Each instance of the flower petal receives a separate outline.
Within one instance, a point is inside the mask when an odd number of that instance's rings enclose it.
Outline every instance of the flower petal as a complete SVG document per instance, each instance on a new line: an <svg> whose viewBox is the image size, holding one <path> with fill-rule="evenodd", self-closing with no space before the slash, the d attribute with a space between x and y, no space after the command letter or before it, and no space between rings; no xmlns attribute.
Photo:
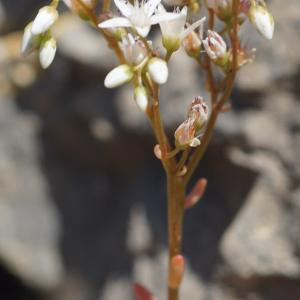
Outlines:
<svg viewBox="0 0 300 300"><path fill-rule="evenodd" d="M133 10L133 7L131 3L127 0L114 0L115 4L122 14L123 15L126 17L128 17L132 14Z"/></svg>
<svg viewBox="0 0 300 300"><path fill-rule="evenodd" d="M145 37L147 36L149 32L151 27L149 26L146 26L142 27L135 27L135 28L137 32L140 36Z"/></svg>
<svg viewBox="0 0 300 300"><path fill-rule="evenodd" d="M112 18L103 22L99 24L98 25L99 28L106 28L123 27L131 27L132 25L128 19L127 18L119 17L115 17L117 18Z"/></svg>
<svg viewBox="0 0 300 300"><path fill-rule="evenodd" d="M200 26L205 22L206 18L207 17L204 17L199 20L193 23L192 25L188 26L188 28L184 30L182 38L185 38L190 32L195 30L196 28Z"/></svg>
<svg viewBox="0 0 300 300"><path fill-rule="evenodd" d="M152 16L156 8L161 2L163 0L150 0L143 5L145 5L145 9L148 15L148 16Z"/></svg>
<svg viewBox="0 0 300 300"><path fill-rule="evenodd" d="M152 16L151 19L151 25L158 24L158 23L168 21L177 19L183 17L179 14L175 13L170 13L166 12L168 13L157 14Z"/></svg>

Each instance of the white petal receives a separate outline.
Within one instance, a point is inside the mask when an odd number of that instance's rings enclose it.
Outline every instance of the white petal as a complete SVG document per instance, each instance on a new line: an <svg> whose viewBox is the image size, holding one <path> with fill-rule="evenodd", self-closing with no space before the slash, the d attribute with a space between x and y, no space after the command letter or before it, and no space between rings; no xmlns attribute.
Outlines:
<svg viewBox="0 0 300 300"><path fill-rule="evenodd" d="M129 65L124 64L115 68L108 73L104 81L104 83L105 87L110 88L118 87L119 86L131 80L133 76L133 72Z"/></svg>
<svg viewBox="0 0 300 300"><path fill-rule="evenodd" d="M189 145L191 146L189 147L196 147L200 145L201 143L199 139L197 138L193 138Z"/></svg>
<svg viewBox="0 0 300 300"><path fill-rule="evenodd" d="M103 22L99 24L98 25L99 28L106 28L123 27L131 27L132 25L128 19L121 17L115 17L117 18L112 18Z"/></svg>
<svg viewBox="0 0 300 300"><path fill-rule="evenodd" d="M145 112L148 106L148 98L146 88L142 86L139 86L135 88L134 93L134 97L137 104L140 109Z"/></svg>
<svg viewBox="0 0 300 300"><path fill-rule="evenodd" d="M128 17L132 14L133 10L133 7L131 3L127 0L114 0L115 4L122 14L123 15L126 17Z"/></svg>
<svg viewBox="0 0 300 300"><path fill-rule="evenodd" d="M137 32L140 36L145 37L147 36L151 28L150 26L145 26L143 27L135 27L135 28Z"/></svg>
<svg viewBox="0 0 300 300"><path fill-rule="evenodd" d="M188 10L187 6L185 6L181 9L180 14L185 16L186 18Z"/></svg>
<svg viewBox="0 0 300 300"><path fill-rule="evenodd" d="M268 11L263 8L256 8L258 9L254 9L254 13L252 13L252 17L251 20L252 22L255 26L258 31L267 39L272 39L274 31L274 20L272 16Z"/></svg>
<svg viewBox="0 0 300 300"><path fill-rule="evenodd" d="M170 13L166 12L168 13L157 14L152 16L151 19L151 25L158 24L158 23L167 21L174 20L182 18L182 16L180 14L176 13Z"/></svg>
<svg viewBox="0 0 300 300"><path fill-rule="evenodd" d="M47 31L54 23L58 18L58 14L57 10L50 6L46 6L42 8L41 8L38 13L32 24L32 26L31 30L34 35L38 35Z"/></svg>
<svg viewBox="0 0 300 300"><path fill-rule="evenodd" d="M182 38L185 38L190 32L195 30L195 29L203 24L206 19L206 17L204 17L202 18L191 25L185 30L184 30Z"/></svg>
<svg viewBox="0 0 300 300"><path fill-rule="evenodd" d="M51 37L46 40L42 42L39 54L39 59L42 67L45 69L49 67L53 61L56 53L56 48L57 48L55 39Z"/></svg>
<svg viewBox="0 0 300 300"><path fill-rule="evenodd" d="M33 50L38 47L39 42L38 40L38 36L32 34L31 30L32 26L32 23L30 23L25 27L22 41L21 48L21 52L23 55L27 55L28 54Z"/></svg>
<svg viewBox="0 0 300 300"><path fill-rule="evenodd" d="M145 8L148 15L148 16L152 16L155 10L162 0L147 0L149 1L145 3Z"/></svg>
<svg viewBox="0 0 300 300"><path fill-rule="evenodd" d="M153 81L159 84L163 84L167 81L168 77L168 70L167 63L163 60L159 58L153 58L149 61L148 66L148 70L151 77Z"/></svg>
<svg viewBox="0 0 300 300"><path fill-rule="evenodd" d="M161 4L160 3L157 7L156 14L166 13L167 12L163 5Z"/></svg>

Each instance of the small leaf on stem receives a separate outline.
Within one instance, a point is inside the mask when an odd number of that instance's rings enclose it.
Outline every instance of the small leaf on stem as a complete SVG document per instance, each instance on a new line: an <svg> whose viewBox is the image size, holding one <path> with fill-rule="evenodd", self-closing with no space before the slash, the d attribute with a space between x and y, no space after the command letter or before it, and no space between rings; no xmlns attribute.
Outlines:
<svg viewBox="0 0 300 300"><path fill-rule="evenodd" d="M207 183L207 179L203 178L199 179L190 193L186 198L185 201L184 205L185 209L188 209L195 205L202 197L206 189Z"/></svg>
<svg viewBox="0 0 300 300"><path fill-rule="evenodd" d="M161 148L159 144L155 145L154 149L154 153L157 158L161 160L162 158L162 153Z"/></svg>
<svg viewBox="0 0 300 300"><path fill-rule="evenodd" d="M183 256L181 255L175 255L177 256L173 256L170 262L170 267L168 283L169 287L173 289L177 289L179 286L182 280L184 272L185 264L185 260Z"/></svg>

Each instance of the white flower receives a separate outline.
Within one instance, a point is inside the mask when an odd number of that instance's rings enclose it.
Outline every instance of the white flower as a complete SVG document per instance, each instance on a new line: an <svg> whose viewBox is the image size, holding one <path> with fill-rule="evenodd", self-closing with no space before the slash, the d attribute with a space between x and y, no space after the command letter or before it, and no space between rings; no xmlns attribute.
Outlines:
<svg viewBox="0 0 300 300"><path fill-rule="evenodd" d="M126 27L133 27L137 32L137 33L143 37L146 37L150 31L151 25L157 24L163 21L171 20L177 18L178 16L177 14L165 12L160 14L154 14L155 9L162 0L148 0L148 3L144 0L140 2L138 0L134 0L134 6L127 0L114 0L116 5L124 17L117 17L107 20L97 25L101 28Z"/></svg>
<svg viewBox="0 0 300 300"><path fill-rule="evenodd" d="M32 24L31 30L33 35L38 35L43 33L49 30L49 29L55 22L58 18L58 13L56 9L51 6L46 6L42 8L41 8L38 13Z"/></svg>
<svg viewBox="0 0 300 300"><path fill-rule="evenodd" d="M152 80L158 84L163 84L167 81L168 77L168 70L167 63L163 60L159 58L153 57L155 58L151 58L148 64L148 70Z"/></svg>
<svg viewBox="0 0 300 300"><path fill-rule="evenodd" d="M225 42L221 36L216 32L211 30L208 30L208 35L206 39L204 41L203 39L203 44L207 53L212 60L216 60L220 58L223 58L227 51L227 47Z"/></svg>
<svg viewBox="0 0 300 300"><path fill-rule="evenodd" d="M145 112L148 106L148 97L147 92L144 86L139 86L135 88L134 93L134 98L138 106L141 110Z"/></svg>
<svg viewBox="0 0 300 300"><path fill-rule="evenodd" d="M49 67L53 61L56 53L56 50L57 48L55 39L51 37L49 37L42 41L39 53L39 59L42 67L45 69Z"/></svg>
<svg viewBox="0 0 300 300"><path fill-rule="evenodd" d="M31 30L32 26L32 22L25 27L22 40L21 48L21 52L23 55L27 55L28 54L32 51L36 49L39 45L39 37L35 35L33 35Z"/></svg>
<svg viewBox="0 0 300 300"><path fill-rule="evenodd" d="M139 64L146 58L147 54L147 50L145 46L142 41L137 38L136 39L130 34L129 34L125 37L123 37L121 42L119 42L120 49L121 49L128 64L133 65L137 65Z"/></svg>
<svg viewBox="0 0 300 300"><path fill-rule="evenodd" d="M251 22L263 37L270 40L272 39L274 31L274 21L273 16L263 7L258 5L251 8L249 14L249 18Z"/></svg>
<svg viewBox="0 0 300 300"><path fill-rule="evenodd" d="M119 86L131 80L132 79L134 74L132 68L129 66L125 64L124 64L115 68L108 73L104 81L104 83L105 87L110 88L114 88Z"/></svg>
<svg viewBox="0 0 300 300"><path fill-rule="evenodd" d="M163 44L166 49L171 52L176 51L180 46L181 42L188 34L201 25L202 25L205 20L205 17L197 21L191 25L185 28L187 15L187 8L186 6L181 9L181 11L177 8L174 14L176 14L178 17L175 19L165 21L161 21L159 24L162 32L163 40ZM157 11L158 14L162 14L166 13L165 8L161 5L159 5Z"/></svg>

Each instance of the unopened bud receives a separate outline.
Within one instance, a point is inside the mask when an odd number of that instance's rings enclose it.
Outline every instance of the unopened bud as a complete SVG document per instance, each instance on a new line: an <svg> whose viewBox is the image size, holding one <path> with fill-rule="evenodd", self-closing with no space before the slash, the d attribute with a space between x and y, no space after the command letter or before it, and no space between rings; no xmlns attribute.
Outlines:
<svg viewBox="0 0 300 300"><path fill-rule="evenodd" d="M144 112L147 110L148 104L148 97L146 88L143 86L139 86L135 88L134 93L134 98L139 108Z"/></svg>
<svg viewBox="0 0 300 300"><path fill-rule="evenodd" d="M169 273L168 284L169 288L175 289L178 288L181 283L184 273L185 265L185 261L183 256L181 255L177 255L172 257L170 262L169 269L170 267Z"/></svg>
<svg viewBox="0 0 300 300"><path fill-rule="evenodd" d="M34 35L38 35L45 32L49 30L49 29L55 22L58 18L58 13L56 9L54 7L50 6L46 6L42 8L41 8L38 13L32 24L32 26L31 30Z"/></svg>
<svg viewBox="0 0 300 300"><path fill-rule="evenodd" d="M197 131L203 128L207 121L209 116L209 113L208 106L205 101L202 97L198 96L193 100L188 113L188 117L194 120L194 124L196 131Z"/></svg>
<svg viewBox="0 0 300 300"><path fill-rule="evenodd" d="M47 37L46 39L42 41L39 54L39 58L42 68L46 69L47 68L50 66L54 59L56 52L57 47L55 39L51 37Z"/></svg>
<svg viewBox="0 0 300 300"><path fill-rule="evenodd" d="M168 70L167 63L163 60L159 58L153 57L155 58L151 58L148 64L148 69L151 79L158 84L165 84L168 78Z"/></svg>
<svg viewBox="0 0 300 300"><path fill-rule="evenodd" d="M191 31L183 40L183 45L186 52L189 56L194 57L198 57L199 54L201 49L201 41L198 35L193 31Z"/></svg>
<svg viewBox="0 0 300 300"><path fill-rule="evenodd" d="M254 5L256 6L252 6L249 12L249 18L251 22L255 27L261 35L267 39L271 40L273 36L274 30L274 21L273 16L269 13L267 9L259 5Z"/></svg>
<svg viewBox="0 0 300 300"><path fill-rule="evenodd" d="M133 71L131 67L125 64L124 64L115 68L108 73L104 81L104 83L105 87L110 88L114 88L119 86L125 83L130 81L133 77Z"/></svg>
<svg viewBox="0 0 300 300"><path fill-rule="evenodd" d="M232 16L232 0L206 0L207 6L210 9L214 11L214 12L221 20L226 22L230 20Z"/></svg>
<svg viewBox="0 0 300 300"><path fill-rule="evenodd" d="M225 42L222 37L217 32L210 30L208 30L208 35L204 41L203 40L203 44L207 53L211 59L215 61L219 59L221 59L225 56L227 51L227 47Z"/></svg>
<svg viewBox="0 0 300 300"><path fill-rule="evenodd" d="M181 124L179 126L176 130L174 135L175 139L176 146L179 148L183 148L189 146L193 147L197 146L197 141L194 140L196 131L195 128L194 124L194 120L190 118L186 120ZM200 140L198 144L199 146L200 142Z"/></svg>
<svg viewBox="0 0 300 300"><path fill-rule="evenodd" d="M21 49L21 53L24 55L26 55L37 48L39 43L39 37L31 33L33 32L31 30L32 26L32 22L25 27L22 40Z"/></svg>

